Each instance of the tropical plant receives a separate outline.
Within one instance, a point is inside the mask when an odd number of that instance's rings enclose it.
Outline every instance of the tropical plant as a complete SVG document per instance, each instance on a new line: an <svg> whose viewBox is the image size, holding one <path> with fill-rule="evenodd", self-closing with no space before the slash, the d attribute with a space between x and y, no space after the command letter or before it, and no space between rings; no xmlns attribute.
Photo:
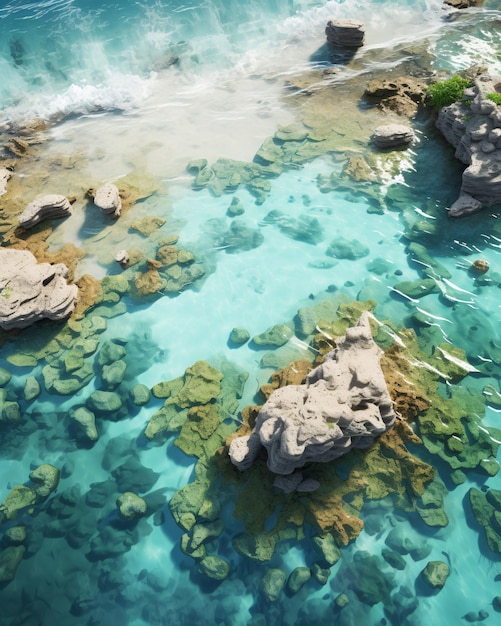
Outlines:
<svg viewBox="0 0 501 626"><path fill-rule="evenodd" d="M498 93L494 92L492 93L488 93L486 96L486 98L494 102L498 105L501 105L501 93Z"/></svg>

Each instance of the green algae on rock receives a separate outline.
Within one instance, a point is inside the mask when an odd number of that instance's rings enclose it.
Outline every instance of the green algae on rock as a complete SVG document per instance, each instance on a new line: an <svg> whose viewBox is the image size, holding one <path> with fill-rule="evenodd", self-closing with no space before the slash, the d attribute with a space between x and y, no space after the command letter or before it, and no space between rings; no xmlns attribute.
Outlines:
<svg viewBox="0 0 501 626"><path fill-rule="evenodd" d="M479 525L484 528L487 544L492 551L497 553L501 553L501 491L490 489L485 493L475 488L470 488L468 493L470 505L474 516Z"/></svg>
<svg viewBox="0 0 501 626"><path fill-rule="evenodd" d="M431 586L436 589L442 589L445 584L450 572L449 566L445 562L439 561L429 561L422 572L423 579Z"/></svg>

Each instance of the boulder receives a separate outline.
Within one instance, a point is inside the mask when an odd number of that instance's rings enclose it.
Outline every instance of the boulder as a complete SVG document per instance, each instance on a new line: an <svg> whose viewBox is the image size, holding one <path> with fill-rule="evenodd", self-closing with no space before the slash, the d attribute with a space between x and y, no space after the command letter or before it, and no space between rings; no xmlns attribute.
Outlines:
<svg viewBox="0 0 501 626"><path fill-rule="evenodd" d="M429 561L422 572L423 579L434 588L439 589L443 588L450 572L449 566L445 562L439 561Z"/></svg>
<svg viewBox="0 0 501 626"><path fill-rule="evenodd" d="M34 489L37 495L38 496L44 498L57 489L60 478L60 470L56 467L50 464L43 464L32 471L29 475L30 480L37 486Z"/></svg>
<svg viewBox="0 0 501 626"><path fill-rule="evenodd" d="M224 580L228 575L230 571L230 566L227 561L226 561L220 557L212 555L214 556L207 556L201 560L198 567L198 571L206 576L215 580Z"/></svg>
<svg viewBox="0 0 501 626"><path fill-rule="evenodd" d="M232 462L239 470L250 468L264 445L268 453L268 467L272 472L282 475L289 475L309 462L327 462L346 454L352 448L368 448L373 442L375 437L385 432L393 425L396 417L379 361L382 352L373 340L370 328L368 313L364 312L355 327L347 329L345 336L338 339L336 349L327 354L323 363L308 374L305 385L288 385L275 390L259 412L251 435L235 438L230 444L229 455Z"/></svg>
<svg viewBox="0 0 501 626"><path fill-rule="evenodd" d="M274 602L278 599L286 581L286 575L284 571L278 568L270 568L263 577L261 583L261 587L264 595L269 602Z"/></svg>
<svg viewBox="0 0 501 626"><path fill-rule="evenodd" d="M136 520L146 515L148 506L144 499L132 492L126 492L117 498L116 505L119 513L122 518L126 520Z"/></svg>
<svg viewBox="0 0 501 626"><path fill-rule="evenodd" d="M115 256L115 261L124 269L128 267L130 261L130 257L128 252L124 249L120 249Z"/></svg>
<svg viewBox="0 0 501 626"><path fill-rule="evenodd" d="M409 145L415 141L415 136L413 130L406 125L396 124L380 125L375 129L371 139L376 147L382 149L391 149Z"/></svg>
<svg viewBox="0 0 501 626"><path fill-rule="evenodd" d="M19 225L26 229L32 228L40 222L47 219L63 218L71 215L71 205L69 201L65 196L56 194L49 194L36 199L27 205L23 212L18 216Z"/></svg>
<svg viewBox="0 0 501 626"><path fill-rule="evenodd" d="M85 407L79 407L70 413L70 417L75 425L80 435L85 439L91 442L95 442L100 438L96 426L96 422L94 413Z"/></svg>
<svg viewBox="0 0 501 626"><path fill-rule="evenodd" d="M296 567L291 573L287 581L287 590L290 594L294 594L298 592L303 586L311 577L311 573L309 568L305 567Z"/></svg>
<svg viewBox="0 0 501 626"><path fill-rule="evenodd" d="M232 329L229 338L230 342L238 346L245 344L250 338L250 333L244 328L236 327Z"/></svg>
<svg viewBox="0 0 501 626"><path fill-rule="evenodd" d="M0 587L3 587L5 583L8 583L14 579L18 567L23 558L24 553L26 549L24 546L9 546L0 552Z"/></svg>
<svg viewBox="0 0 501 626"><path fill-rule="evenodd" d="M328 22L325 31L328 44L335 47L352 48L357 48L364 45L365 32L363 23L353 19L335 19Z"/></svg>
<svg viewBox="0 0 501 626"><path fill-rule="evenodd" d="M102 210L106 214L110 214L114 217L119 217L121 213L122 204L118 189L113 183L107 183L96 190L94 194L94 204Z"/></svg>
<svg viewBox="0 0 501 626"><path fill-rule="evenodd" d="M450 208L448 213L450 217L460 217L501 202L501 107L490 99L489 95L501 93L501 76L484 73L475 78L473 87L464 90L462 99L448 106L443 107L439 112L436 125L450 144L455 148L455 157L467 166L462 175L462 183L458 199Z"/></svg>
<svg viewBox="0 0 501 626"><path fill-rule="evenodd" d="M24 328L42 319L60 320L68 317L75 307L79 287L75 285L68 285L65 278L68 272L67 267L63 264L38 263L32 253L26 250L18 250L9 248L0 250L0 328L7 330L14 328Z"/></svg>

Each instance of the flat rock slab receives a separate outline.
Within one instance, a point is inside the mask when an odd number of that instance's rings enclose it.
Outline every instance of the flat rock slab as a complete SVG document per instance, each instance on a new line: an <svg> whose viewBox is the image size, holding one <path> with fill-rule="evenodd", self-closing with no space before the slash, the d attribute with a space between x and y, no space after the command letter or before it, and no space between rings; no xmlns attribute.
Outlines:
<svg viewBox="0 0 501 626"><path fill-rule="evenodd" d="M392 124L377 126L371 138L375 146L381 149L394 148L409 145L415 140L415 136L413 130L405 125Z"/></svg>
<svg viewBox="0 0 501 626"><path fill-rule="evenodd" d="M75 307L79 288L75 285L68 285L66 281L68 270L64 264L57 264L39 263L31 252L25 250L7 249L0 249L0 328L7 330L14 328L24 328L42 319L60 320L68 317Z"/></svg>

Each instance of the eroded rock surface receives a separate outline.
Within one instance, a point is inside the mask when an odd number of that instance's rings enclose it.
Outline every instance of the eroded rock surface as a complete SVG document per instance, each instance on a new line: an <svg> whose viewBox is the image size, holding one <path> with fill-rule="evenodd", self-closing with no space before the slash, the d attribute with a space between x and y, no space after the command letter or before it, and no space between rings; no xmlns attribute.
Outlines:
<svg viewBox="0 0 501 626"><path fill-rule="evenodd" d="M325 32L329 45L340 47L357 48L363 46L365 35L364 24L354 19L336 19L328 21Z"/></svg>
<svg viewBox="0 0 501 626"><path fill-rule="evenodd" d="M67 266L60 263L52 265L48 263L39 263L31 252L24 250L8 249L0 249L0 328L7 330L14 328L24 328L43 318L58 320L66 318L74 309L77 299L78 289L77 285L68 285L65 278L68 272Z"/></svg>
<svg viewBox="0 0 501 626"><path fill-rule="evenodd" d="M372 138L372 142L380 149L394 148L409 145L415 140L415 136L413 130L407 126L398 124L380 125L375 129Z"/></svg>
<svg viewBox="0 0 501 626"><path fill-rule="evenodd" d="M337 348L325 356L325 362L310 372L304 385L290 385L275 390L259 412L254 429L250 435L234 439L230 444L229 453L232 462L241 470L249 469L264 445L268 453L268 468L277 474L288 475L309 462L328 462L345 454L352 448L368 448L373 442L375 437L383 433L393 425L396 417L379 362L381 351L373 341L369 323L368 313L363 313L356 326L347 330L346 335L337 341Z"/></svg>
<svg viewBox="0 0 501 626"><path fill-rule="evenodd" d="M464 90L462 99L440 110L436 124L448 142L456 149L455 156L468 167L463 171L462 184L459 197L449 209L449 216L457 217L469 214L501 202L501 107L488 97L501 93L501 76L497 75L482 74L475 79L473 87Z"/></svg>
<svg viewBox="0 0 501 626"><path fill-rule="evenodd" d="M116 217L120 217L122 206L122 202L120 197L118 188L113 183L108 183L96 189L94 196L94 204L102 210L106 214L110 214Z"/></svg>
<svg viewBox="0 0 501 626"><path fill-rule="evenodd" d="M36 199L27 205L23 212L18 216L19 225L26 229L32 228L40 222L47 219L63 218L69 216L71 212L71 205L69 201L64 195L56 194L49 194Z"/></svg>

